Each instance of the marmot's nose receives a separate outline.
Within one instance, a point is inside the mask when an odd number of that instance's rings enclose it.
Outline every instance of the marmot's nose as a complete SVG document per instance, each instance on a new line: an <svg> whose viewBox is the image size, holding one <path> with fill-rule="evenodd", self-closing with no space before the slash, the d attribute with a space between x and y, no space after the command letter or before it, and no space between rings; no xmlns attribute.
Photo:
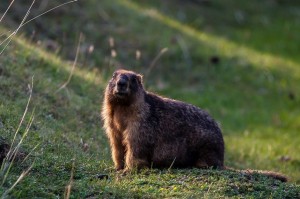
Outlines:
<svg viewBox="0 0 300 199"><path fill-rule="evenodd" d="M118 89L121 89L122 90L127 88L127 80L124 78L120 78L117 83Z"/></svg>

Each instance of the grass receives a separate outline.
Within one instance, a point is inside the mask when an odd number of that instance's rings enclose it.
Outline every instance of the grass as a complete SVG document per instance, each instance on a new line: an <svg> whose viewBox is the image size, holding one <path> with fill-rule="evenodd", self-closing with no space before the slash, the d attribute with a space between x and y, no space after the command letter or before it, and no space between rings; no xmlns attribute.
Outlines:
<svg viewBox="0 0 300 199"><path fill-rule="evenodd" d="M34 162L31 172L10 192L10 198L54 198L67 196L69 188L70 198L246 198L300 198L300 147L299 127L300 74L299 45L300 39L297 33L300 28L298 17L299 5L292 1L254 1L248 2L224 1L211 1L207 4L195 4L191 2L171 1L105 1L90 1L86 2L80 1L59 8L27 24L19 30L19 35L15 37L0 57L0 135L11 141L26 104L29 94L28 86L34 74L34 88L29 111L35 110L35 118L21 149L28 152L38 144L39 148L22 164L14 164L5 184L0 189L0 196L12 186L22 172ZM126 67L146 74L145 79L146 88L164 95L191 103L208 110L221 125L226 143L225 165L239 169L257 169L279 171L290 177L290 183L281 183L257 174L251 177L228 171L199 170L195 169L177 170L147 170L125 176L119 176L114 172L107 140L101 127L100 112L103 90L112 71L117 67ZM4 39L8 31L17 28L31 2L15 2L0 25L0 39ZM28 18L34 17L50 8L58 5L58 1L52 1L45 5L41 3L34 6ZM75 58L78 40L81 31L83 35L76 68L72 72L72 63ZM9 3L0 4L0 11L4 12ZM20 128L18 141L26 129L25 125ZM68 80L70 73L74 75L65 87L59 89ZM159 56L163 48L169 49ZM137 51L141 53L141 57L137 57ZM111 56L113 50L117 56Z"/></svg>

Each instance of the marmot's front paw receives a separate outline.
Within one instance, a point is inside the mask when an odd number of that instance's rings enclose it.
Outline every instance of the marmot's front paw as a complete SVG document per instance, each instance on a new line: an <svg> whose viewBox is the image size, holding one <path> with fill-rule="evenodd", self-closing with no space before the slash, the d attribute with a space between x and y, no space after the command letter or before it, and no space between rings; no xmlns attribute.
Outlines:
<svg viewBox="0 0 300 199"><path fill-rule="evenodd" d="M116 166L115 169L117 172L121 171L125 168L122 166Z"/></svg>
<svg viewBox="0 0 300 199"><path fill-rule="evenodd" d="M123 169L117 170L117 175L122 176L128 175L127 174L131 171L127 168Z"/></svg>

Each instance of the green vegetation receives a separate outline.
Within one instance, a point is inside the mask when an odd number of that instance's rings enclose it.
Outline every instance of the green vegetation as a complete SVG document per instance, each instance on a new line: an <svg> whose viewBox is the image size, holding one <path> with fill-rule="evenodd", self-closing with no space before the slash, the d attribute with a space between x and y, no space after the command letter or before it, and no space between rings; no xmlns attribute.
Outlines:
<svg viewBox="0 0 300 199"><path fill-rule="evenodd" d="M0 57L0 139L12 140L28 101L31 81L33 76L33 92L27 115L17 137L18 141L26 131L26 125L34 111L34 121L21 147L22 152L29 153L35 146L39 145L24 162L17 160L13 165L8 177L0 188L0 196L12 186L24 170L33 165L29 173L9 194L9 198L63 198L70 186L70 198L236 198L300 198L300 108L300 71L299 42L300 23L299 19L300 5L297 1L283 1L279 0L239 2L231 0L225 1L161 1L129 0L101 1L92 0L76 2L66 5L44 15L22 27ZM101 125L100 112L103 91L113 69L122 67L144 73L146 88L162 95L192 103L209 111L222 127L226 145L225 165L239 169L253 169L278 171L290 177L290 183L284 183L256 174L252 176L243 175L238 172L190 169L180 170L175 169L165 170L150 169L124 176L119 175L114 172L108 144ZM0 41L4 40L19 25L31 2L15 2L0 24ZM60 1L44 1L48 3L36 3L29 15L29 19L61 3ZM81 45L77 64L72 74L72 66L80 33L84 35ZM65 88L58 90L67 80L71 73L73 78ZM0 4L0 13L4 12L9 3ZM168 49L154 63L155 58L164 48ZM1 52L6 43L0 46Z"/></svg>

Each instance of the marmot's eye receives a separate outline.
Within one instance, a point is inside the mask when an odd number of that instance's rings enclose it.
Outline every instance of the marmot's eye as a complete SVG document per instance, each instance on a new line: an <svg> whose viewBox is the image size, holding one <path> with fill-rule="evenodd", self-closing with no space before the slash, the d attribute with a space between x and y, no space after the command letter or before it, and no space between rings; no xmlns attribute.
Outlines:
<svg viewBox="0 0 300 199"><path fill-rule="evenodd" d="M135 84L136 82L137 84L137 81L135 77L132 77L131 80L131 82Z"/></svg>

